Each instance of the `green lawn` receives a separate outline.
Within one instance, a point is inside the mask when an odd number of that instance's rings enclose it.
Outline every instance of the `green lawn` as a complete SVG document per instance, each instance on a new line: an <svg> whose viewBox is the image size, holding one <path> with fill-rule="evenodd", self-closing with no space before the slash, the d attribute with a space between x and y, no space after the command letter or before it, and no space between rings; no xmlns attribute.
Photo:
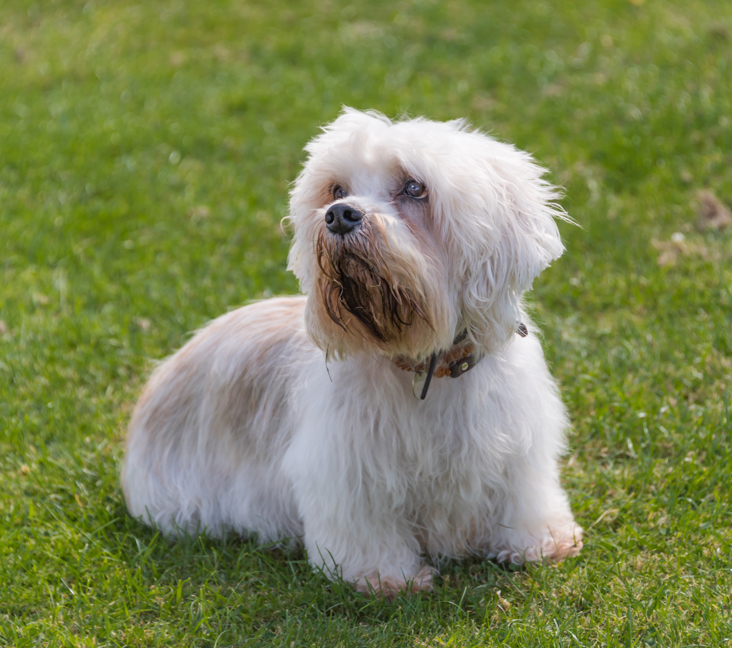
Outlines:
<svg viewBox="0 0 732 648"><path fill-rule="evenodd" d="M2 0L0 15L0 644L16 646L732 646L732 230L696 230L701 189L732 206L732 4L727 0L589 0L585 2L407 0L400 2L222 1ZM344 105L441 119L463 117L533 153L566 189L565 207L581 227L561 224L568 252L537 280L530 299L544 331L546 352L575 423L563 475L577 518L588 534L583 554L565 564L513 570L475 560L445 565L433 594L387 602L367 599L310 571L304 556L264 550L238 539L171 544L127 516L118 482L127 419L153 361L174 351L205 321L251 299L298 291L286 267L288 237L279 226L306 141Z"/></svg>

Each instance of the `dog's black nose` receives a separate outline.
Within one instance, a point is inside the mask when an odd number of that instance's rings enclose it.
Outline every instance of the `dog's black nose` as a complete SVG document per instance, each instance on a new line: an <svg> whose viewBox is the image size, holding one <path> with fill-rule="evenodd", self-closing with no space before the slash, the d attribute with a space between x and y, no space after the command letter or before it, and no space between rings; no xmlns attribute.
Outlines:
<svg viewBox="0 0 732 648"><path fill-rule="evenodd" d="M329 231L336 234L344 235L356 228L364 217L363 212L347 204L340 203L332 206L328 209L325 215L326 226Z"/></svg>

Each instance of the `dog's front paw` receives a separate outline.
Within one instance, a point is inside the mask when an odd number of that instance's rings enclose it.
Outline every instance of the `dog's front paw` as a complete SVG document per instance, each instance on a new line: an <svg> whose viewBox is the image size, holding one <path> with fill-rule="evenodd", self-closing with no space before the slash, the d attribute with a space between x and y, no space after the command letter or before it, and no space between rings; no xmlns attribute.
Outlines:
<svg viewBox="0 0 732 648"><path fill-rule="evenodd" d="M412 579L406 580L402 578L391 576L382 576L378 574L368 577L364 576L357 580L354 584L357 590L367 595L373 594L377 596L382 596L392 601L399 593L412 594L422 591L432 591L433 587L433 579L434 569L427 565L423 565L419 571Z"/></svg>
<svg viewBox="0 0 732 648"><path fill-rule="evenodd" d="M580 552L583 546L583 529L572 522L564 526L558 525L552 528L547 528L546 532L541 537L513 538L510 546L497 552L496 559L500 562L510 562L516 564L539 561L560 562L568 558L576 557Z"/></svg>
<svg viewBox="0 0 732 648"><path fill-rule="evenodd" d="M558 562L568 558L576 557L580 552L583 546L583 539L582 541L583 528L576 526L572 529L572 533L559 538L554 541L545 555L545 559Z"/></svg>

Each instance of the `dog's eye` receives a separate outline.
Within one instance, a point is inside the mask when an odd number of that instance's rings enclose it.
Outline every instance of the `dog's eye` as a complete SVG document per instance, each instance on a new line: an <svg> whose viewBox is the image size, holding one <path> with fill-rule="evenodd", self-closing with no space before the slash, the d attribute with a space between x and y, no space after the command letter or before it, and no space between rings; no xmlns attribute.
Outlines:
<svg viewBox="0 0 732 648"><path fill-rule="evenodd" d="M341 186L337 185L336 184L333 188L332 193L334 200L338 200L342 199L346 197L346 192Z"/></svg>
<svg viewBox="0 0 732 648"><path fill-rule="evenodd" d="M403 192L404 194L413 198L424 198L427 193L427 189L425 185L411 178L405 185Z"/></svg>

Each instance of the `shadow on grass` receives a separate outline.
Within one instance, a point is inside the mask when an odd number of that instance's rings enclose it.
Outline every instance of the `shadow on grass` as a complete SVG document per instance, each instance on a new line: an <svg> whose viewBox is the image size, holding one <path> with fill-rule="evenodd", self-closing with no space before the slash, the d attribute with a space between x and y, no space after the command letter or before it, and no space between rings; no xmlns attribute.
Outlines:
<svg viewBox="0 0 732 648"><path fill-rule="evenodd" d="M122 536L125 559L130 570L139 571L149 588L164 586L177 590L179 603L188 591L194 593L190 596L214 599L234 613L238 614L251 631L263 633L262 640L294 614L299 624L309 626L362 624L366 626L384 624L396 619L419 625L421 631L436 632L457 621L484 622L487 613L506 602L500 592L525 589L526 581L532 581L540 567L502 564L476 557L462 560L446 560L434 565L439 570L433 592L397 596L395 600L366 596L356 591L351 584L339 578L331 580L320 570L311 567L301 545L261 545L256 538L246 538L230 533L221 538L212 537L205 532L197 535L185 534L175 539L167 539L159 531L131 518L122 508L116 529Z"/></svg>

